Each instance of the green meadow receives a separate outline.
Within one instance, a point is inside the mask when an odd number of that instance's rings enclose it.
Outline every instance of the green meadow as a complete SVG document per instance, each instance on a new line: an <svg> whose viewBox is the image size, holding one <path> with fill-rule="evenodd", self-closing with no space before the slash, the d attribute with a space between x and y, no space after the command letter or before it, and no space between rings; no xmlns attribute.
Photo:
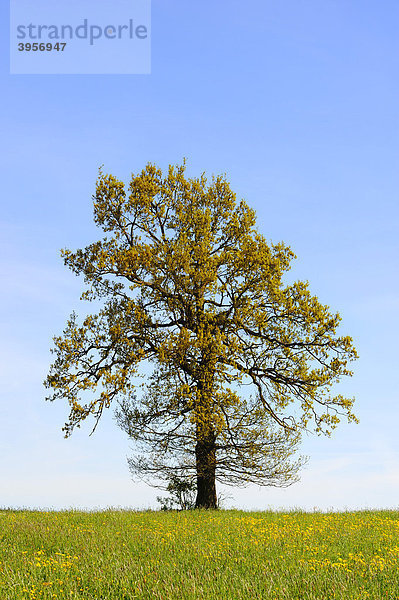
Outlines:
<svg viewBox="0 0 399 600"><path fill-rule="evenodd" d="M399 599L399 511L366 511L339 513L271 512L246 512L235 510L166 512L109 510L101 512L64 511L55 512L0 510L0 599L5 600L39 599L166 600L218 600L265 599L269 600Z"/></svg>

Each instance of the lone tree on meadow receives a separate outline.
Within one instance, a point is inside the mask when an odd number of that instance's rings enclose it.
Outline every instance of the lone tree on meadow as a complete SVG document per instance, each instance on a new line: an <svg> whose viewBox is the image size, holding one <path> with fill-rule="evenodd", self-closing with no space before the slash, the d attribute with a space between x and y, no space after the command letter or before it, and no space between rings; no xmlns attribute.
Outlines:
<svg viewBox="0 0 399 600"><path fill-rule="evenodd" d="M329 435L344 414L349 421L357 421L352 411L353 399L330 395L332 385L345 375L352 375L347 363L357 357L350 337L336 335L340 318L310 294L307 283L299 281L287 286L281 280L295 254L283 243L269 245L255 227L255 212L242 200L239 204L224 177L185 178L185 165L170 166L167 175L150 163L139 175L132 177L128 190L121 181L100 171L94 199L94 221L106 234L103 239L75 252L62 250L65 264L76 274L83 274L87 287L81 298L105 302L98 314L88 315L80 326L73 312L62 335L54 338L56 358L44 385L52 390L48 399L67 398L71 411L64 429L66 437L90 415L95 416L94 430L103 412L115 399L117 421L143 452L130 459L131 470L137 474L166 480L184 473L197 485L196 507L216 508L216 480L229 484L288 485L296 480L302 460L290 461L305 429Z"/></svg>

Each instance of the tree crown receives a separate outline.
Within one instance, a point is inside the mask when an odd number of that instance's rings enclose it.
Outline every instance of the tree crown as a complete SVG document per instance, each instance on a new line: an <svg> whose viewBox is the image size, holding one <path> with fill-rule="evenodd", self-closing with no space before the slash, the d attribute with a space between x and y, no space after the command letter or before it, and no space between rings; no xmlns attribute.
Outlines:
<svg viewBox="0 0 399 600"><path fill-rule="evenodd" d="M243 201L238 202L224 176L187 178L184 164L170 167L165 177L157 166L150 164L138 175L133 175L128 188L113 176L100 172L94 198L94 220L106 235L100 240L78 251L63 250L64 263L77 274L83 274L87 287L81 298L104 300L104 307L98 314L87 316L80 327L73 313L62 336L54 337L56 358L45 384L53 390L51 398L66 397L72 410L65 428L66 436L91 414L97 420L114 399L119 400L119 422L131 436L172 448L177 439L188 448L193 441L214 439L226 471L233 452L248 477L268 444L282 449L288 439L298 441L299 431L313 428L316 432L330 434L342 415L355 422L352 399L331 395L332 387L342 376L352 375L347 364L358 356L350 337L336 334L341 319L309 292L307 281L284 285L283 277L295 255L285 243L269 244L256 228L255 212ZM138 404L132 381L143 361L155 365L153 377L147 380L147 393ZM241 386L249 386L254 395L250 398L240 395ZM95 397L83 404L81 398L91 391ZM284 433L270 434L274 423Z"/></svg>

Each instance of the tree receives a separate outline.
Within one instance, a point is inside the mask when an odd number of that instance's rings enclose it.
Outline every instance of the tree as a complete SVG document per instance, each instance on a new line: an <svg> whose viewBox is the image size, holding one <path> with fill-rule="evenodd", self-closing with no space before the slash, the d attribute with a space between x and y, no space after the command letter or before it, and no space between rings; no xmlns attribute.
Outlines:
<svg viewBox="0 0 399 600"><path fill-rule="evenodd" d="M332 386L343 376L353 375L347 364L358 356L350 337L336 334L341 319L309 292L307 281L284 284L283 277L295 255L285 243L269 244L256 229L255 213L244 201L238 202L224 176L185 178L185 164L169 167L167 175L150 163L139 175L133 175L128 189L113 176L100 171L94 198L94 221L107 234L101 240L75 252L62 250L65 264L77 275L84 274L87 289L81 298L105 302L98 314L87 316L80 326L73 312L62 335L54 338L56 358L44 385L53 390L48 399L67 398L71 411L64 429L66 437L90 415L95 416L94 430L103 412L114 400L118 402L117 420L132 438L149 445L151 452L131 461L132 469L147 474L195 473L197 490L196 507L216 507L216 480L236 485L252 481L264 485L288 484L293 481L302 462L289 463L304 429L330 435L343 414L350 421L358 421L352 411L354 399L332 394ZM155 366L145 394L139 399L135 393L141 365Z"/></svg>

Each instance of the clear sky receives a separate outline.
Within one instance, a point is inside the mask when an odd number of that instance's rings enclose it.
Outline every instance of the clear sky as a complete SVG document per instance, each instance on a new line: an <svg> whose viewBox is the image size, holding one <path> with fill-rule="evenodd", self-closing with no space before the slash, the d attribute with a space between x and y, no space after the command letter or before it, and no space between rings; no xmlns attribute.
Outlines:
<svg viewBox="0 0 399 600"><path fill-rule="evenodd" d="M233 498L226 505L248 508L332 508L399 507L398 277L399 105L399 3L395 0L264 0L200 2L152 0L152 71L150 75L8 75L8 2L1 1L1 69L0 122L1 166L0 263L2 292L0 298L1 347L0 422L0 506L61 508L70 506L91 508L108 506L155 507L158 490L131 481L126 461L130 444L108 413L92 437L90 423L65 441L61 429L69 412L66 403L46 403L43 382L51 362L52 336L61 332L72 309L82 315L91 306L78 301L84 284L62 265L59 249L82 247L102 236L92 222L92 196L99 166L126 181L150 160L164 168L187 157L189 174L226 173L233 189L257 211L259 230L271 241L285 240L298 256L291 273L292 279L308 279L311 291L343 316L341 331L352 336L361 357L354 366L355 376L336 387L336 392L356 396L355 410L361 424L341 424L331 438L305 436L301 452L310 458L299 483L287 489L249 487L245 490L227 489Z"/></svg>

